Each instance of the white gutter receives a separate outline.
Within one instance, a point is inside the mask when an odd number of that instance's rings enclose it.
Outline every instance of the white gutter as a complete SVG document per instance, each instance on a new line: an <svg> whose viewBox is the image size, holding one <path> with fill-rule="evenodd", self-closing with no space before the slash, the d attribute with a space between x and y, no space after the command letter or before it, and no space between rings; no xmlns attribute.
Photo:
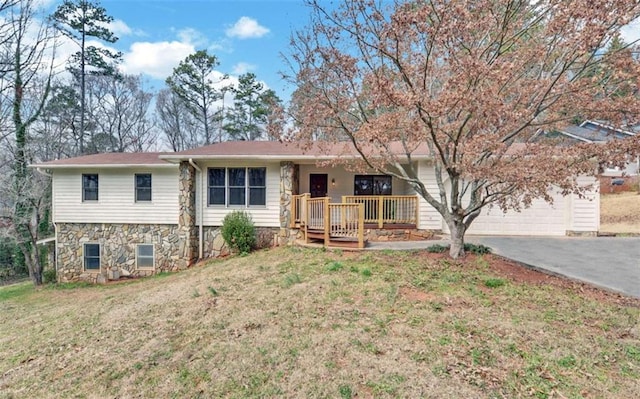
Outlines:
<svg viewBox="0 0 640 399"><path fill-rule="evenodd" d="M200 198L200 211L199 216L200 214L199 233L199 260L203 259L203 212L204 206L203 208L204 203L203 198ZM204 175L201 168L194 162L192 158L189 158L188 162L192 166L200 173L201 179L199 190L201 194L200 197L202 197L202 192L204 181ZM196 201L197 199L197 192L196 190Z"/></svg>
<svg viewBox="0 0 640 399"><path fill-rule="evenodd" d="M133 168L175 168L176 164L165 162L164 163L146 164L134 164L130 163L124 164L53 164L49 165L43 164L37 165L39 164L28 165L29 168L36 168L37 171L43 168L50 169L76 169L80 168L85 169L110 169Z"/></svg>
<svg viewBox="0 0 640 399"><path fill-rule="evenodd" d="M37 166L36 171L39 173L45 176L52 177L52 174L49 173L43 170L42 168L38 167Z"/></svg>
<svg viewBox="0 0 640 399"><path fill-rule="evenodd" d="M352 156L337 156L315 155L227 155L229 154L219 155L191 155L188 159L180 155L166 155L160 156L160 158L169 162L178 162L195 158L199 160L262 160L285 161L302 161L309 160L313 161L322 160L347 160L360 159L360 157L356 155ZM427 155L414 155L411 159L418 160L428 160L433 158Z"/></svg>

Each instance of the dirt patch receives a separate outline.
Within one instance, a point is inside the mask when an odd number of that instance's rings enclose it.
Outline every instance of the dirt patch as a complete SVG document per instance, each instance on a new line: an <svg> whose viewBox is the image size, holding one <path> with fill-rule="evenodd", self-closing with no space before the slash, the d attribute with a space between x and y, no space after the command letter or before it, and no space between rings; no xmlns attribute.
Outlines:
<svg viewBox="0 0 640 399"><path fill-rule="evenodd" d="M640 195L636 192L625 192L616 194L603 194L600 198L600 231L604 233L615 233L619 234L628 233L636 234L640 233Z"/></svg>

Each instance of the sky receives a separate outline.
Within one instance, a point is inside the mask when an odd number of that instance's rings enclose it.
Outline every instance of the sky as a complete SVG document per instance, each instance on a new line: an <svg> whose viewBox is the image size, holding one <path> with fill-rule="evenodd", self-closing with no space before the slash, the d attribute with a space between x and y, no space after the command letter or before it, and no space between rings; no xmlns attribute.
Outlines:
<svg viewBox="0 0 640 399"><path fill-rule="evenodd" d="M123 53L122 71L128 74L143 75L146 89L155 91L165 87L165 80L180 61L196 51L204 49L218 58L220 64L216 69L220 72L231 76L230 82L235 81L238 75L248 72L254 73L268 88L273 89L280 98L287 101L294 88L283 80L280 73L288 69L282 57L287 52L292 33L307 25L309 12L302 0L101 0L100 4L114 20L110 27L119 39L116 43L108 46ZM62 1L49 1L48 8L54 10ZM76 52L78 48L68 47L68 53Z"/></svg>
<svg viewBox="0 0 640 399"><path fill-rule="evenodd" d="M238 75L248 72L256 74L257 78L286 102L295 88L281 79L280 72L289 72L283 57L288 51L292 33L305 27L309 21L309 9L303 4L303 0L101 0L100 3L114 20L110 28L120 39L111 47L123 53L122 71L128 74L143 75L146 89L154 91L165 87L164 81L181 60L198 50L205 49L219 59L218 71L231 76L230 83L236 82ZM640 39L640 22L636 22L623 30L623 37L627 42ZM63 0L41 0L52 12ZM66 58L65 52L69 55L78 50L72 46L62 47L60 56ZM319 0L330 8L337 0Z"/></svg>

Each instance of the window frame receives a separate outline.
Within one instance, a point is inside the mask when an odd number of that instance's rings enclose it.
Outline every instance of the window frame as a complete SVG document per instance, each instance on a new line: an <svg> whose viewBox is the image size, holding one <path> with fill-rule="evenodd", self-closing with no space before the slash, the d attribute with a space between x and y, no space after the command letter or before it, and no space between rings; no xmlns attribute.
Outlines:
<svg viewBox="0 0 640 399"><path fill-rule="evenodd" d="M85 272L100 272L101 268L101 247L100 243L92 242L84 242L83 245L83 268ZM94 245L98 247L98 255L89 257L87 254L87 245ZM98 268L91 268L87 267L87 260L90 259L98 259Z"/></svg>
<svg viewBox="0 0 640 399"><path fill-rule="evenodd" d="M384 196L393 195L393 181L392 176L386 175L354 175L354 195L359 196ZM376 193L376 179L381 179L383 178L389 182L389 188L388 193ZM357 181L368 180L371 187L371 194L361 194L357 193L358 187Z"/></svg>
<svg viewBox="0 0 640 399"><path fill-rule="evenodd" d="M95 173L83 173L81 176L82 182L81 180L82 190L82 202L97 202L99 199L99 174ZM93 192L94 189L87 184L93 176L95 178L95 199L91 198L87 199L87 192Z"/></svg>
<svg viewBox="0 0 640 399"><path fill-rule="evenodd" d="M151 243L137 243L135 249L135 261L136 269L141 270L155 270L155 245ZM139 252L140 247L151 247L152 252L151 256L141 256ZM140 259L148 259L151 258L151 266L142 266L138 263Z"/></svg>
<svg viewBox="0 0 640 399"><path fill-rule="evenodd" d="M267 180L268 168L264 166L244 166L240 167L207 167L207 207L240 208L266 208L267 204ZM230 186L230 169L239 170L244 170L243 178L244 182L244 186ZM251 185L251 170L262 170L264 175L264 185L256 186ZM211 185L211 171L220 170L224 171L224 186L218 185ZM232 189L243 189L243 203L233 204L230 203ZM255 190L264 190L264 199L263 203L257 204L251 204L251 192ZM224 190L224 203L212 203L212 191L213 189Z"/></svg>
<svg viewBox="0 0 640 399"><path fill-rule="evenodd" d="M153 196L153 182L152 173L134 173L134 201L137 203L148 203L152 202ZM138 176L148 176L149 180L149 187L140 187L138 184ZM148 191L149 199L140 199L139 190L143 190Z"/></svg>

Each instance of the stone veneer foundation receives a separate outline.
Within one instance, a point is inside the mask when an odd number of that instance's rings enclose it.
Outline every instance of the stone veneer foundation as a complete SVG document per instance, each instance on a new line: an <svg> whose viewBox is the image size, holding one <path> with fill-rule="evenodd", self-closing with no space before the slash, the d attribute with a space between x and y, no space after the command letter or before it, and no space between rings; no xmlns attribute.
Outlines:
<svg viewBox="0 0 640 399"><path fill-rule="evenodd" d="M59 282L84 281L99 283L125 276L139 277L152 275L159 272L178 271L186 268L193 262L187 262L183 255L191 250L187 248L189 240L185 239L184 234L176 225L122 224L99 224L61 223L57 226L57 252L58 267L57 274ZM220 232L220 228L205 226L203 230L203 259L228 255L230 252ZM279 237L280 228L258 228L256 230L257 248L266 248L279 245L287 245ZM83 248L84 243L100 243L101 269L97 270L84 271ZM154 244L154 268L137 269L135 262L136 244Z"/></svg>
<svg viewBox="0 0 640 399"><path fill-rule="evenodd" d="M120 224L57 223L57 272L58 280L62 282L79 281L103 282L107 279L115 279L121 276L145 276L164 271L174 271L186 268L188 264L181 255L185 253L186 240L182 239L177 225ZM101 270L84 271L83 247L84 243L95 243L100 244ZM136 244L154 244L154 268L137 269L135 262Z"/></svg>

